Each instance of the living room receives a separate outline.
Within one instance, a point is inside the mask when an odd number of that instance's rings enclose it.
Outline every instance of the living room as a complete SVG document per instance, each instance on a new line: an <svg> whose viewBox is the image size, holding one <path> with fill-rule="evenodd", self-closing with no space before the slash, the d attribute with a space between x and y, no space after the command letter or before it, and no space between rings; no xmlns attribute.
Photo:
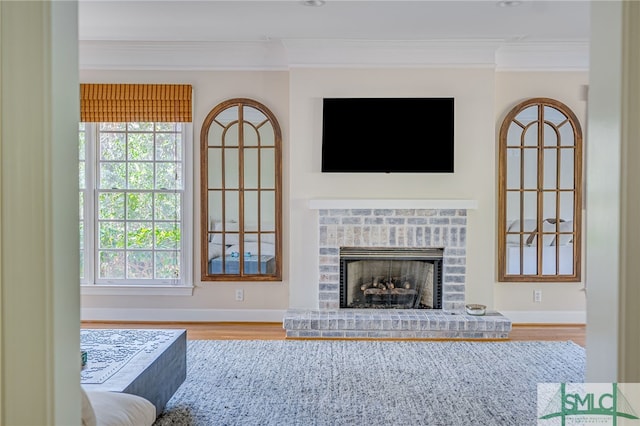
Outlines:
<svg viewBox="0 0 640 426"><path fill-rule="evenodd" d="M81 69L79 81L84 82L171 82L192 84L194 89L194 140L204 117L210 109L225 99L241 96L257 99L269 106L278 118L284 133L284 237L283 254L286 259L282 283L242 283L246 299L240 303L235 301L236 283L197 283L192 296L83 295L80 303L83 319L139 320L183 320L187 318L211 321L277 321L289 307L317 307L317 257L316 212L309 208L309 200L330 198L399 199L419 200L456 199L477 200L478 208L469 212L467 276L467 301L485 304L522 322L585 322L587 303L582 283L548 284L498 283L495 277L496 228L496 133L502 117L519 100L536 96L546 96L561 100L571 107L586 129L588 114L584 86L593 87L593 71L498 71L490 67L439 67L427 66L402 69L377 67L334 69L324 67L269 71L113 70ZM456 172L449 176L327 176L319 172L320 100L327 96L453 96L456 100ZM543 295L541 303L533 302L533 290L542 288ZM200 210L198 197L194 197L194 214L196 218ZM200 255L196 243L194 252L195 266ZM199 228L194 226L194 235L199 235ZM585 261L585 268L593 267Z"/></svg>
<svg viewBox="0 0 640 426"><path fill-rule="evenodd" d="M284 61L277 56L283 53L271 44L217 45L197 44L173 47L151 42L144 43L90 40L80 42L80 82L85 83L158 83L191 84L193 88L193 261L194 290L189 296L156 296L143 292L137 296L125 288L122 294L88 285L82 287L82 320L195 320L280 321L287 308L318 308L317 211L309 208L309 201L320 199L472 200L479 207L468 211L466 300L504 313L517 322L584 323L586 319L585 283L498 283L496 269L498 202L496 188L498 175L496 135L504 115L515 105L526 98L547 97L563 101L586 125L588 73L588 49L586 43L561 43L554 46L553 55L534 49L525 62L518 62L518 53L498 49L499 44L485 40L448 41L446 50L427 42L395 43L391 54L387 45L360 44L349 41L323 42L334 49L318 48L317 41L287 40L284 44ZM283 282L201 282L199 239L202 207L199 195L200 155L198 145L202 123L211 109L226 99L244 97L262 102L276 115L283 133ZM321 173L322 99L327 97L451 97L455 99L455 172L450 174L367 174ZM101 36L100 27L93 31L81 22L85 33ZM162 64L162 56L180 58L180 62ZM533 290L542 290L542 301L534 303ZM244 292L243 302L234 300L237 288ZM265 49L262 56L250 57L252 50Z"/></svg>
<svg viewBox="0 0 640 426"><path fill-rule="evenodd" d="M282 282L265 283L199 282L200 239L194 238L194 296L92 295L95 290L83 288L82 318L86 320L127 320L280 321L288 308L318 308L318 258L317 211L309 208L310 200L335 199L474 200L479 207L468 211L466 302L484 304L513 318L514 322L584 323L586 305L583 283L499 283L496 278L497 194L497 144L495 135L505 114L521 100L533 97L550 97L561 100L573 110L582 124L586 122L585 88L588 83L588 71L498 71L488 67L445 67L340 69L296 68L286 71L104 71L82 69L80 75L82 83L141 83L160 82L192 85L194 94L194 139L198 140L201 123L212 108L224 100L240 96L255 99L267 105L278 119L283 132L284 159L283 234L284 275ZM322 97L455 97L455 172L451 174L330 174L320 172L321 108ZM194 172L194 235L199 237L199 157L196 152ZM533 289L542 289L543 297L540 303L533 302ZM244 302L235 301L236 288L244 289Z"/></svg>

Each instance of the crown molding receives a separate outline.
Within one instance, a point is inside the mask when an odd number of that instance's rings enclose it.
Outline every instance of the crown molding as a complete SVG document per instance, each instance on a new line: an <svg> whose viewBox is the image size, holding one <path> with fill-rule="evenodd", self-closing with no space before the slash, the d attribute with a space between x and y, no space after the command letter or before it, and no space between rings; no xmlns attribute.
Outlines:
<svg viewBox="0 0 640 426"><path fill-rule="evenodd" d="M261 69L266 70L287 68L287 62L284 50L280 43L268 41L258 42L167 42L149 41L145 42L135 41L79 41L79 61L80 69L103 70L117 69L124 70L224 70Z"/></svg>
<svg viewBox="0 0 640 426"><path fill-rule="evenodd" d="M527 43L511 43L501 46L496 52L496 68L500 71L525 70L538 71L551 70L556 71L560 70L573 71L588 71L589 67L589 42L586 41L582 42Z"/></svg>
<svg viewBox="0 0 640 426"><path fill-rule="evenodd" d="M539 71L544 70L588 70L589 58L589 42L509 43L499 40L386 41L342 40L279 40L219 42L95 41L79 41L80 69L97 70L278 70L309 67L490 67L500 71L527 70Z"/></svg>
<svg viewBox="0 0 640 426"><path fill-rule="evenodd" d="M321 40L283 40L283 45L287 53L290 67L344 66L353 67L367 66L378 67L411 67L434 66L482 66L491 67L495 66L495 52L501 42L500 40L460 40L422 41L393 41L333 40L323 39Z"/></svg>

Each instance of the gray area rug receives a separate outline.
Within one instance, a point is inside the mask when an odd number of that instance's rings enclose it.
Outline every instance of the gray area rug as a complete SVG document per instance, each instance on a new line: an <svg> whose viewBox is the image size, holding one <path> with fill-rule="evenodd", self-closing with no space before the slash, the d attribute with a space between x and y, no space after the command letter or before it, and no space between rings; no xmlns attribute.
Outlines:
<svg viewBox="0 0 640 426"><path fill-rule="evenodd" d="M585 350L572 342L467 342L445 341L319 341L291 340L277 341L187 341L187 379L174 395L154 426L179 425L367 425L441 425L446 426L483 425L536 425L537 383L584 382Z"/></svg>

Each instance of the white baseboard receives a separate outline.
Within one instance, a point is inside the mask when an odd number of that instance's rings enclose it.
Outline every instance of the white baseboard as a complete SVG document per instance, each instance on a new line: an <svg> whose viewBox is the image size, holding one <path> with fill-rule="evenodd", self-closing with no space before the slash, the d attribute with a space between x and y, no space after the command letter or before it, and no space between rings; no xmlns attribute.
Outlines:
<svg viewBox="0 0 640 426"><path fill-rule="evenodd" d="M81 308L81 319L84 321L140 321L151 322L155 321L176 322L282 322L285 314L286 310L222 309L149 309L101 308Z"/></svg>
<svg viewBox="0 0 640 426"><path fill-rule="evenodd" d="M511 320L512 324L586 324L586 311L500 311L500 313Z"/></svg>
<svg viewBox="0 0 640 426"><path fill-rule="evenodd" d="M287 310L223 309L153 309L99 308L81 308L81 317L82 321L138 321L151 322L155 321L176 322L282 322ZM586 311L500 311L500 313L509 319L515 324L586 324Z"/></svg>

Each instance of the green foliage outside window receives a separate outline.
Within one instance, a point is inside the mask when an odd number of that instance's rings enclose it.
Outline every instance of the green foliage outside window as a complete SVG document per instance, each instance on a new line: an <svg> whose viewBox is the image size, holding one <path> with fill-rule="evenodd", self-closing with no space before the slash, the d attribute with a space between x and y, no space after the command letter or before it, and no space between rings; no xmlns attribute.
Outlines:
<svg viewBox="0 0 640 426"><path fill-rule="evenodd" d="M98 254L96 272L99 279L125 279L143 280L180 278L181 222L181 201L183 184L182 171L182 129L180 123L99 123L96 150L98 155L97 172L97 212L96 234ZM80 157L79 176L81 189L84 188L86 168L85 159L87 142L83 124L81 125L79 143ZM84 241L84 192L81 191L80 215L81 249ZM81 273L84 273L84 258L81 258Z"/></svg>

